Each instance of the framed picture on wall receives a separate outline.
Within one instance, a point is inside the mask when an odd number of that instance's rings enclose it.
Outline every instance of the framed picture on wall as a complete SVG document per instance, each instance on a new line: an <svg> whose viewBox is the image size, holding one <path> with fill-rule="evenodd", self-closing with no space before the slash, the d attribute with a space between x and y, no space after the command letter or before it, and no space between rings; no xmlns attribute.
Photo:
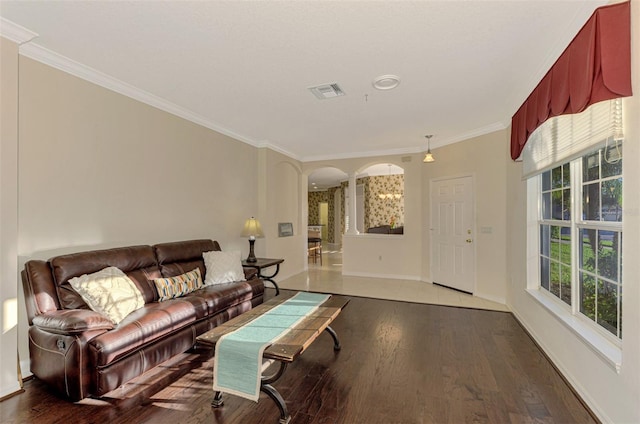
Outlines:
<svg viewBox="0 0 640 424"><path fill-rule="evenodd" d="M280 237L284 237L293 236L293 228L292 223L279 223L278 226L278 236Z"/></svg>

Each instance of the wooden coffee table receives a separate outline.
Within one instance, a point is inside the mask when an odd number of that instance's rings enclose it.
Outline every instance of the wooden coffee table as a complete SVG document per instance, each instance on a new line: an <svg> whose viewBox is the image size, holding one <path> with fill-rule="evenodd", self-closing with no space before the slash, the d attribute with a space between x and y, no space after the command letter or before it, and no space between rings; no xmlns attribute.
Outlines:
<svg viewBox="0 0 640 424"><path fill-rule="evenodd" d="M263 359L270 363L279 362L279 367L275 373L262 376L260 391L266 393L276 404L280 411L279 424L288 424L291 418L284 400L280 394L271 384L278 380L283 374L288 364L295 361L323 331L329 332L334 341L334 350L340 350L341 346L335 331L329 326L351 299L346 297L332 295L311 314L289 330L273 344L264 350ZM215 347L216 342L224 335L237 329L248 323L292 297L295 294L278 296L236 317L197 337L198 343L205 346ZM215 391L212 407L221 407L223 403L221 392ZM263 372L267 368L263 366Z"/></svg>

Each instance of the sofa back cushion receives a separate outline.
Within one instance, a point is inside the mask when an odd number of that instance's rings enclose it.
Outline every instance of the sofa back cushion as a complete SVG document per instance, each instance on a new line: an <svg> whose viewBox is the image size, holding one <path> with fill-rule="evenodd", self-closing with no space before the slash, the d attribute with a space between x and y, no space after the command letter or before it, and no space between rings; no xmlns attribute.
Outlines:
<svg viewBox="0 0 640 424"><path fill-rule="evenodd" d="M380 234L389 234L391 229L390 225L379 225L381 226L374 227L370 227L367 232L369 233Z"/></svg>
<svg viewBox="0 0 640 424"><path fill-rule="evenodd" d="M153 246L162 277L174 277L191 271L198 267L202 276L206 276L206 270L203 258L203 253L210 251L220 251L221 249L217 241L213 241L208 239L200 239L198 240L192 240L157 244Z"/></svg>
<svg viewBox="0 0 640 424"><path fill-rule="evenodd" d="M91 251L58 256L50 260L53 275L58 289L58 293L61 306L66 309L84 309L89 308L79 294L69 285L69 279L96 272L111 266L119 268L133 281L140 291L146 303L153 302L157 295L152 280L161 276L152 246L132 246L117 248Z"/></svg>

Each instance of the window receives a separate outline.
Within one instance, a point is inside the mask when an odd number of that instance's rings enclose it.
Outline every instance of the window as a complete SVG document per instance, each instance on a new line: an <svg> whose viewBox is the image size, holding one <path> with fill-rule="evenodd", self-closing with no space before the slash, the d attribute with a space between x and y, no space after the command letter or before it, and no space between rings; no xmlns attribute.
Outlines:
<svg viewBox="0 0 640 424"><path fill-rule="evenodd" d="M541 202L542 208L540 228L540 286L571 306L571 291L572 287L571 280L572 264L571 257L571 179L569 162L542 174L542 185Z"/></svg>
<svg viewBox="0 0 640 424"><path fill-rule="evenodd" d="M578 253L579 253L578 275L579 285L580 312L621 339L622 255L622 151L620 146L613 150L600 149L582 159L582 220L578 223L579 239Z"/></svg>
<svg viewBox="0 0 640 424"><path fill-rule="evenodd" d="M587 318L617 337L621 338L622 254L622 146L614 142L614 147L604 146L574 160L555 167L540 174L539 217L539 287L564 303L575 313Z"/></svg>
<svg viewBox="0 0 640 424"><path fill-rule="evenodd" d="M563 322L580 332L599 334L603 341L618 343L622 336L622 242L623 232L622 189L623 150L622 101L617 99L611 101L596 103L580 114L560 116L548 120L532 134L522 153L524 178L528 180L529 194L528 200L530 225L528 234L529 262L528 287L537 298Z"/></svg>

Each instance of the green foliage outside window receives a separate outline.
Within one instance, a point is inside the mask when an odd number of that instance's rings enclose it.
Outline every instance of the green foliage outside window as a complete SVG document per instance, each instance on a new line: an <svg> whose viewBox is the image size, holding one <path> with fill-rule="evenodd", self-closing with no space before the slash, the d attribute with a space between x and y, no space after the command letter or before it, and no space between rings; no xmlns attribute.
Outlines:
<svg viewBox="0 0 640 424"><path fill-rule="evenodd" d="M579 159L581 180L572 185L570 162L542 173L540 240L540 287L569 305L572 306L572 272L576 272L576 308L585 316L621 339L621 305L622 289L621 262L622 230L620 224L622 220L622 146L614 146L600 149ZM575 217L571 210L572 188L580 191L576 193L578 199L583 199ZM578 249L578 264L572 264L572 249ZM571 234L577 226L577 240L571 240Z"/></svg>
<svg viewBox="0 0 640 424"><path fill-rule="evenodd" d="M617 306L621 303L621 291L619 273L619 246L621 246L621 234L617 232L591 229L582 229L581 233L582 247L580 253L580 311L588 317L615 335L621 334L620 323L620 313Z"/></svg>

